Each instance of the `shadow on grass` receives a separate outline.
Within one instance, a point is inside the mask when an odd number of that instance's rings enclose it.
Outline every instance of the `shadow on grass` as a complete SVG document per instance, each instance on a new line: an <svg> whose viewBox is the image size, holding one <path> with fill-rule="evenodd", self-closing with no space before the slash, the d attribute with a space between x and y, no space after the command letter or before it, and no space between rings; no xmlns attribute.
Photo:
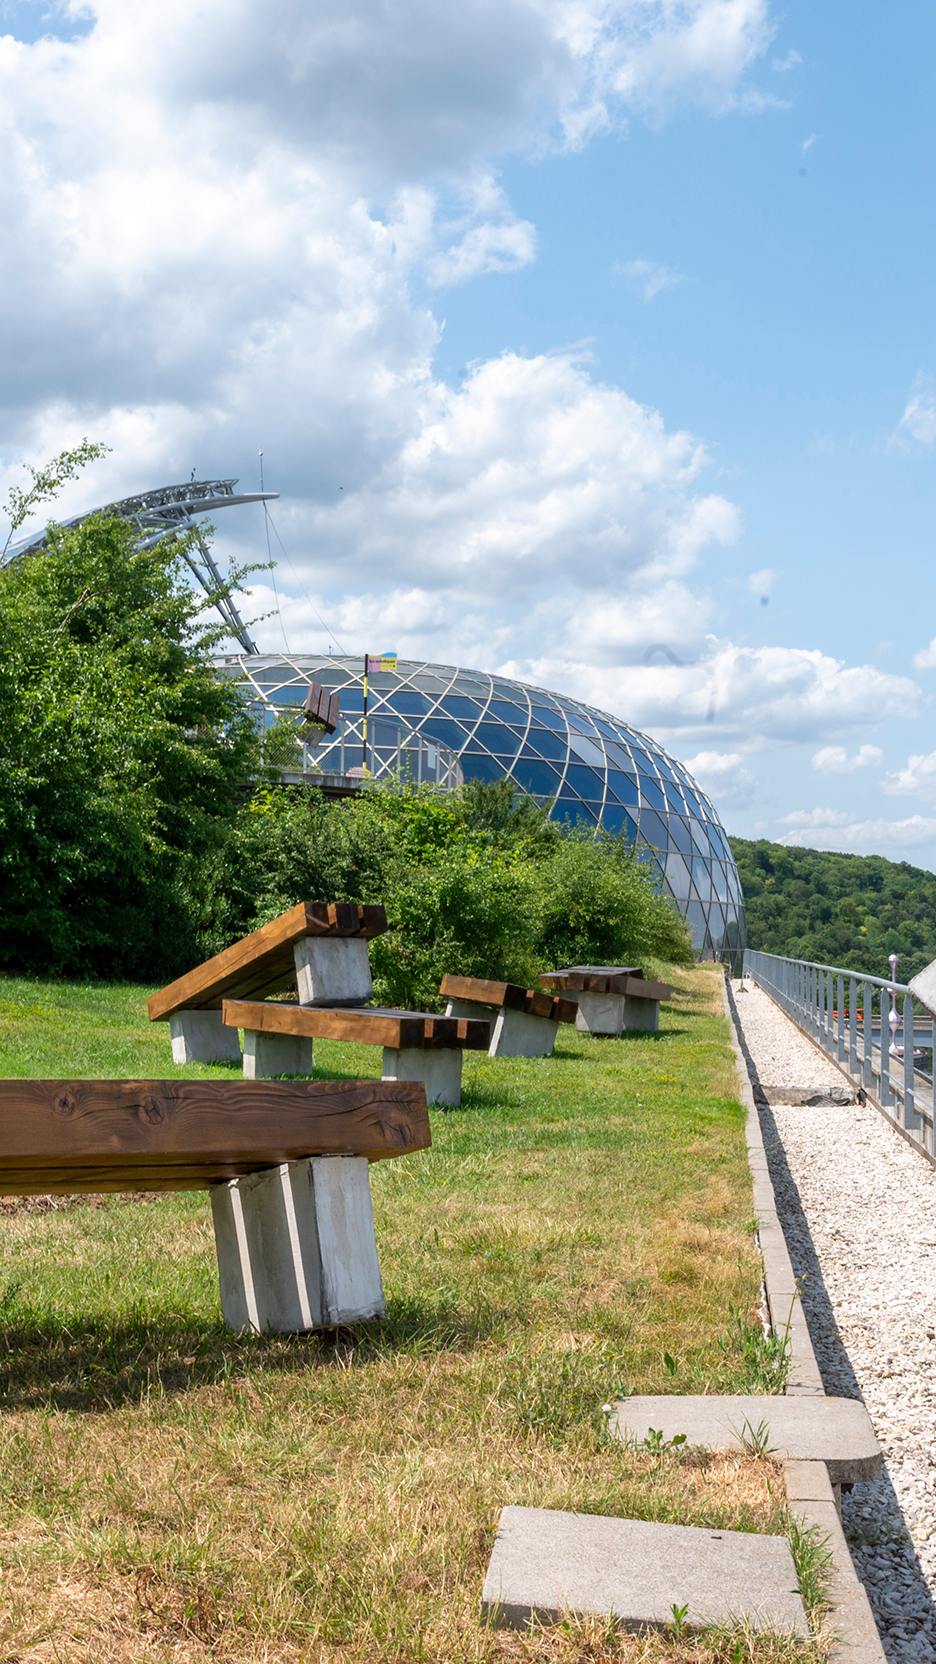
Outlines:
<svg viewBox="0 0 936 1664"><path fill-rule="evenodd" d="M110 1327L91 1315L68 1326L50 1319L10 1321L0 1334L0 1411L31 1409L106 1413L126 1405L241 1380L260 1371L283 1375L320 1369L347 1372L397 1355L415 1358L470 1351L519 1318L517 1311L497 1311L481 1302L471 1308L391 1297L383 1321L305 1335L231 1334L218 1321L132 1320Z"/></svg>

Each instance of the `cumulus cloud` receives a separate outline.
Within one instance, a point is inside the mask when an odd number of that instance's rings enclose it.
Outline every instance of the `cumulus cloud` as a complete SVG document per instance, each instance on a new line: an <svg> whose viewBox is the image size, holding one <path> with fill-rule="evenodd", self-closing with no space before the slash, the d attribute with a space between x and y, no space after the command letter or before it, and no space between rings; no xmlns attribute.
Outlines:
<svg viewBox="0 0 936 1664"><path fill-rule="evenodd" d="M904 768L886 775L881 787L883 794L894 796L917 796L929 801L936 801L936 751L928 754L911 755Z"/></svg>
<svg viewBox="0 0 936 1664"><path fill-rule="evenodd" d="M713 751L701 751L695 756L685 760L685 766L717 806L727 809L747 807L757 795L759 788L756 778L747 767L743 756L740 752L724 753Z"/></svg>
<svg viewBox="0 0 936 1664"><path fill-rule="evenodd" d="M627 262L616 262L613 268L615 275L622 277L634 288L645 304L649 304L657 294L691 280L684 275L662 265L658 265L646 259L637 259Z"/></svg>
<svg viewBox="0 0 936 1664"><path fill-rule="evenodd" d="M794 829L775 840L782 845L816 848L848 853L880 853L899 858L904 853L934 842L936 838L936 820L917 815L901 821L888 821L881 819L856 820L846 813L825 809L799 811L784 817L779 824L788 824Z"/></svg>
<svg viewBox="0 0 936 1664"><path fill-rule="evenodd" d="M883 759L883 753L879 747L864 743L855 754L849 756L846 749L840 746L826 746L817 751L812 758L812 766L819 773L830 775L846 775L868 767L879 767Z"/></svg>
<svg viewBox="0 0 936 1664"><path fill-rule="evenodd" d="M888 443L888 448L892 450L906 450L914 448L910 441L921 447L930 447L936 437L936 385L932 376L921 371L917 374L902 416Z"/></svg>
<svg viewBox="0 0 936 1664"><path fill-rule="evenodd" d="M849 667L818 650L781 647L747 648L728 642L710 642L708 653L694 664L597 667L569 657L528 661L530 678L627 715L629 722L667 735L672 743L710 743L715 739L750 752L774 745L814 742L893 717L917 716L926 704L920 688L908 678L886 675L869 665Z"/></svg>
<svg viewBox="0 0 936 1664"><path fill-rule="evenodd" d="M86 433L114 446L113 455L61 498L63 514L170 479L236 474L252 487L261 445L290 567L279 574L290 645L323 645L319 614L339 637L524 673L723 756L797 740L826 741L893 714L916 714L923 698L914 683L802 649L739 647L716 638L711 602L688 582L707 550L738 535L738 510L708 483L705 445L596 377L582 354L505 355L471 366L459 388L441 382L432 367L442 325L422 297L535 258L535 227L516 216L494 170L495 157L584 145L592 132L641 116L659 122L679 103L717 112L758 103L745 78L773 35L765 0L466 0L455 10L420 0L283 1L274 15L257 1L95 0L82 39L0 40L0 215L14 233L0 241L0 343L5 369L0 416L0 483ZM256 554L263 520L247 511L218 521L220 552ZM282 645L276 618L257 628L263 645ZM272 601L258 585L255 612Z"/></svg>
<svg viewBox="0 0 936 1664"><path fill-rule="evenodd" d="M927 647L918 651L913 658L914 667L920 670L936 669L936 636L930 642Z"/></svg>

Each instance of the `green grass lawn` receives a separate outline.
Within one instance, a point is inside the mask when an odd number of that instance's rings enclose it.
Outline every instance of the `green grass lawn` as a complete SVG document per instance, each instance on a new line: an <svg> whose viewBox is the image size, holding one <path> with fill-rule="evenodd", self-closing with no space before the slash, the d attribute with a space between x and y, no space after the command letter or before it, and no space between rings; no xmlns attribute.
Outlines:
<svg viewBox="0 0 936 1664"><path fill-rule="evenodd" d="M627 1392L766 1391L778 1385L756 1315L760 1279L740 1106L716 968L678 972L659 1035L598 1042L563 1026L551 1060L497 1060L466 1053L463 1108L432 1115L432 1150L370 1168L388 1317L357 1332L314 1338L231 1337L221 1327L209 1202L205 1194L87 1200L43 1213L36 1204L0 1216L0 1560L6 1593L0 1658L86 1660L453 1660L618 1658L635 1644L567 1629L530 1643L484 1630L478 1616L480 1587L499 1510L506 1502L758 1530L783 1530L782 1487L771 1462L708 1461L631 1452L605 1438L601 1405ZM0 978L0 1076L224 1077L229 1068L172 1065L167 1025L148 1024L142 987L73 985ZM317 1075L378 1077L379 1050L316 1041ZM741 1661L720 1642L668 1640L669 1655Z"/></svg>

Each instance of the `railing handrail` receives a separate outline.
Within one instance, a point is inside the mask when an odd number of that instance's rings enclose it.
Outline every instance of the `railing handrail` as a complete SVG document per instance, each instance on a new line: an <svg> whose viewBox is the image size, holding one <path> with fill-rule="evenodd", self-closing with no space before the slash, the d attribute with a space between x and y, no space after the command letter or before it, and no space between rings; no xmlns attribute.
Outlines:
<svg viewBox="0 0 936 1664"><path fill-rule="evenodd" d="M774 959L779 963L794 964L808 968L822 970L884 988L890 991L906 993L911 992L909 986L889 979L878 978L863 971L785 956L773 954L766 950L748 948L747 951L760 954L762 957Z"/></svg>
<svg viewBox="0 0 936 1664"><path fill-rule="evenodd" d="M926 1051L933 1049L933 1018L919 1024L914 1008L915 997L907 985L859 971L747 948L744 953L742 975L749 975L820 1049L836 1060L839 1067L906 1138L936 1166L936 1107L934 1101L932 1064L928 1074L923 1067ZM879 1016L873 1009L878 996Z"/></svg>

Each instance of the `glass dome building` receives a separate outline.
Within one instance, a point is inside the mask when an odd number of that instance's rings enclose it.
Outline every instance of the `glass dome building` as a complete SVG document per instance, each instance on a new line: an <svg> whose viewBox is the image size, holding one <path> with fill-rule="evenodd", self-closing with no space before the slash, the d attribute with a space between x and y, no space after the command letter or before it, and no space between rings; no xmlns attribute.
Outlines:
<svg viewBox="0 0 936 1664"><path fill-rule="evenodd" d="M536 797L554 801L553 817L607 828L653 853L664 891L672 896L690 925L697 953L722 955L744 945L744 916L741 886L727 837L712 806L685 768L652 740L612 716L571 699L498 676L429 663L399 660L396 669L368 675L368 735L396 727L401 742L441 748L456 759L465 780L493 781L507 776ZM347 773L350 758L359 767L363 760L364 660L362 656L244 654L217 658L218 670L240 682L253 695L259 719L270 724L281 711L301 706L312 678L341 697L342 728L314 751L314 766L324 772Z"/></svg>

